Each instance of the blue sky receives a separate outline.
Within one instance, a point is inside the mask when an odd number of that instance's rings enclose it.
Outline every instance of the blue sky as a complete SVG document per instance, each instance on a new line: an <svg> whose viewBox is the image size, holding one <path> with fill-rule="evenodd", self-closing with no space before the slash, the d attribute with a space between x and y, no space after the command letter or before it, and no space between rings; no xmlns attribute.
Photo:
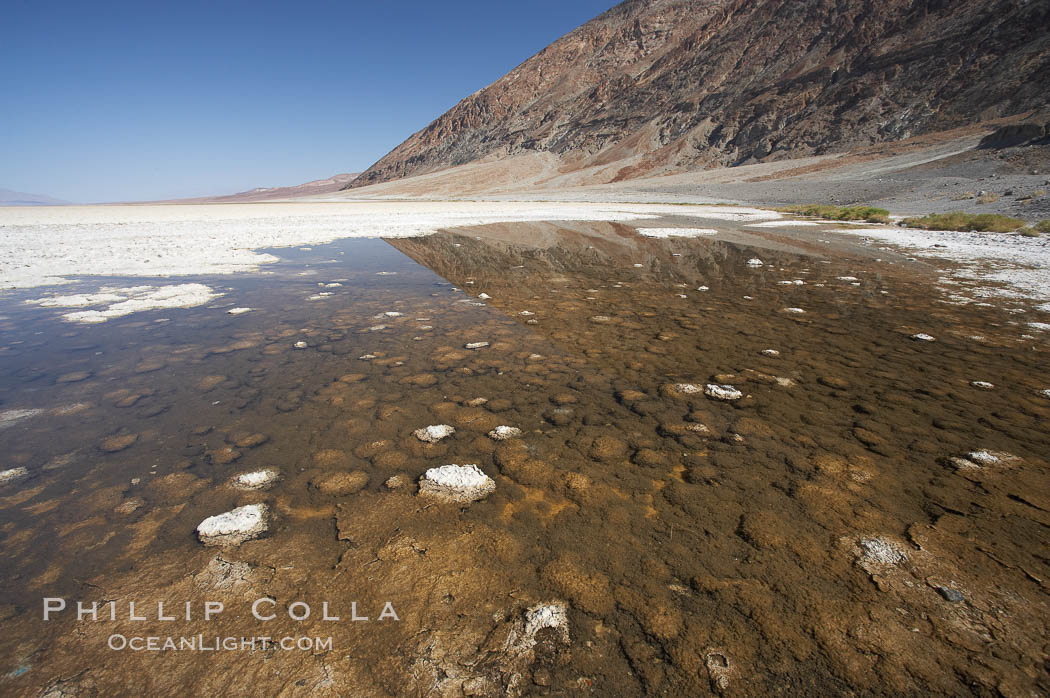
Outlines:
<svg viewBox="0 0 1050 698"><path fill-rule="evenodd" d="M82 202L155 199L226 193L262 186L288 185L364 168L470 93L495 80L552 41L615 4L615 0L485 0L410 2L343 0L339 2L196 1L188 0L113 2L3 0L0 27L0 187Z"/></svg>

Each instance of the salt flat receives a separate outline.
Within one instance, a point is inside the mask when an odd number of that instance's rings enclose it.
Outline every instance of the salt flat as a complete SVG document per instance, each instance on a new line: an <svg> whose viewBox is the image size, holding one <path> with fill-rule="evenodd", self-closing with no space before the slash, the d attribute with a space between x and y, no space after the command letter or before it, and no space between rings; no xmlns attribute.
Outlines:
<svg viewBox="0 0 1050 698"><path fill-rule="evenodd" d="M629 221L669 215L700 215L710 207L710 216L725 213L714 207L638 204L523 202L410 202L369 201L359 202L201 205L138 205L0 208L0 288L21 288L57 284L85 275L142 276L170 276L243 272L277 261L274 256L254 251L260 248L323 244L342 238L371 237L405 237L429 234L443 228L491 223L551 220ZM756 220L778 215L754 209L734 208L731 215Z"/></svg>

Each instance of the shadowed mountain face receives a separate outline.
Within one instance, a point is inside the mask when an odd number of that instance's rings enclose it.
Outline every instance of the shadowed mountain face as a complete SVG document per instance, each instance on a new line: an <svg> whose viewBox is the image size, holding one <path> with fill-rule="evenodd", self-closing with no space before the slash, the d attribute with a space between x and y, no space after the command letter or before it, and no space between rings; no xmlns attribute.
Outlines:
<svg viewBox="0 0 1050 698"><path fill-rule="evenodd" d="M915 0L628 0L566 35L493 84L468 97L389 153L348 186L357 187L425 173L488 158L535 152L554 153L561 173L615 162L613 181L650 174L831 152L951 128L1026 111L1046 104L1050 73L1050 4L1020 0L975 1Z"/></svg>

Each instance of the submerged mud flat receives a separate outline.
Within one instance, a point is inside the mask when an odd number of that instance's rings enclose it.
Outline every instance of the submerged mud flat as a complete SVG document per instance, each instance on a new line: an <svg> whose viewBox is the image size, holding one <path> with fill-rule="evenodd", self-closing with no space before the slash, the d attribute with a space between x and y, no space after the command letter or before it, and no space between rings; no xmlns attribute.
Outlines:
<svg viewBox="0 0 1050 698"><path fill-rule="evenodd" d="M392 242L354 240L289 252L263 276L190 278L222 295L199 307L139 312L87 326L62 318L70 310L20 302L45 296L40 290L4 297L0 441L13 477L0 485L3 691L21 695L96 695L133 693L384 695L692 695L980 693L1018 695L1046 691L1050 500L1046 343L1033 308L942 304L934 275L846 254L731 244L714 238L642 237L626 225L499 224ZM331 637L330 648L157 652L108 649L113 636ZM265 532L231 547L202 546L197 527L208 518L258 503L268 514ZM116 604L115 620L77 620L72 609L41 620L42 597ZM418 482L433 468L446 486L481 486L478 500L450 501L418 494ZM205 601L223 601L226 611L205 621ZM258 599L274 619L260 622L250 611ZM176 621L160 621L157 603L178 611ZM131 621L130 601L148 618ZM399 617L380 619L388 602Z"/></svg>

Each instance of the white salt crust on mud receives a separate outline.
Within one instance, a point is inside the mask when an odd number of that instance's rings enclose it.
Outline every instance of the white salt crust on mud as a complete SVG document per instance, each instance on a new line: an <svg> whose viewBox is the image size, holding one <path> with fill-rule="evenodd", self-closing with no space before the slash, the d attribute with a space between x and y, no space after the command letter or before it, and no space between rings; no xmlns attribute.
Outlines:
<svg viewBox="0 0 1050 698"><path fill-rule="evenodd" d="M786 226L798 227L817 226L822 224L814 221L795 220L791 219L785 219L783 220L776 220L745 224L745 227L788 227Z"/></svg>
<svg viewBox="0 0 1050 698"><path fill-rule="evenodd" d="M500 425L488 433L488 436L493 439L499 441L505 440L521 436L522 432L520 428L504 425Z"/></svg>
<svg viewBox="0 0 1050 698"><path fill-rule="evenodd" d="M412 434L419 440L426 443L435 443L451 435L455 432L455 428L449 425L442 424L440 425L432 425L415 430Z"/></svg>
<svg viewBox="0 0 1050 698"><path fill-rule="evenodd" d="M727 385L707 384L704 389L704 394L711 398L723 401L733 401L743 398L743 393L731 385Z"/></svg>
<svg viewBox="0 0 1050 698"><path fill-rule="evenodd" d="M63 319L83 324L93 324L143 311L151 310L196 307L205 304L223 295L202 284L191 283L165 286L140 286L121 288L104 288L95 294L77 294L62 296L50 296L25 302L46 307L69 308L92 308L64 314Z"/></svg>
<svg viewBox="0 0 1050 698"><path fill-rule="evenodd" d="M712 236L718 233L718 229L708 228L637 228L637 232L643 236L656 238L685 237Z"/></svg>
<svg viewBox="0 0 1050 698"><path fill-rule="evenodd" d="M264 504L250 504L205 519L197 527L198 538L206 546L234 546L259 536L268 530L269 507Z"/></svg>
<svg viewBox="0 0 1050 698"><path fill-rule="evenodd" d="M233 486L239 489L246 489L251 490L267 488L277 481L279 474L277 470L273 469L264 469L261 470L243 473L234 477L232 481Z"/></svg>
<svg viewBox="0 0 1050 698"><path fill-rule="evenodd" d="M427 470L420 480L419 494L446 501L464 503L480 500L495 490L495 482L475 465L462 465L450 464Z"/></svg>
<svg viewBox="0 0 1050 698"><path fill-rule="evenodd" d="M1050 302L1050 237L1045 235L1034 238L1008 233L934 231L886 226L875 228L847 228L836 230L836 234L859 236L900 247L917 256L940 258L958 262L959 266L950 272L953 277L979 281L979 295L989 297L1023 297ZM1046 302L1040 308L1050 311L1050 303ZM1011 288L1001 288L998 284L1006 284ZM980 284L988 281L991 285Z"/></svg>
<svg viewBox="0 0 1050 698"><path fill-rule="evenodd" d="M24 478L28 476L28 470L24 467L19 467L0 471L0 485L11 483Z"/></svg>
<svg viewBox="0 0 1050 698"><path fill-rule="evenodd" d="M778 218L779 214L747 208L653 204L603 204L540 202L369 202L110 206L0 207L0 288L19 288L66 283L68 278L89 275L142 276L150 277L245 272L278 260L272 255L254 251L262 248L325 244L343 238L420 236L451 227L534 221L637 221L667 215L751 221Z"/></svg>

